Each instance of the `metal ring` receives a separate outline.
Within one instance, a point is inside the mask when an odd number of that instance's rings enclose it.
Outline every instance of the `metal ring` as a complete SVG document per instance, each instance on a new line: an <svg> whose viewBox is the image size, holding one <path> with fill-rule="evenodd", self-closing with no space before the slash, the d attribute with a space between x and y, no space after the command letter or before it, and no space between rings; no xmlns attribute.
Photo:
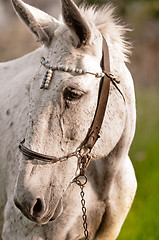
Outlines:
<svg viewBox="0 0 159 240"><path fill-rule="evenodd" d="M80 186L85 186L87 182L87 177L85 175L81 176L83 175L78 175L80 176L77 176L74 180L75 183ZM80 180L80 178L81 178L81 179Z"/></svg>

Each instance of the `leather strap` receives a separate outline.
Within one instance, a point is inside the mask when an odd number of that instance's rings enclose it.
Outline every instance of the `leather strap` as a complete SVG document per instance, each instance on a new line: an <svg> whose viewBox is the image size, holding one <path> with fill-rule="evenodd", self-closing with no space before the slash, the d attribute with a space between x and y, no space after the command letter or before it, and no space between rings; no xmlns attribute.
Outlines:
<svg viewBox="0 0 159 240"><path fill-rule="evenodd" d="M96 110L92 124L89 130L85 139L81 145L81 148L85 148L85 149L89 148L91 150L95 144L99 137L99 134L102 124L105 114L108 98L109 94L110 84L110 78L105 73L105 76L101 79L98 97L97 107ZM104 37L103 38L103 55L101 64L103 72L110 73L110 67L109 52L107 43Z"/></svg>
<svg viewBox="0 0 159 240"><path fill-rule="evenodd" d="M19 150L30 160L35 159L43 161L50 163L55 163L59 161L61 161L61 162L66 160L71 157L76 156L77 156L77 151L74 152L65 156L58 158L54 156L47 155L36 152L24 146L25 140L24 138L20 143L19 146Z"/></svg>

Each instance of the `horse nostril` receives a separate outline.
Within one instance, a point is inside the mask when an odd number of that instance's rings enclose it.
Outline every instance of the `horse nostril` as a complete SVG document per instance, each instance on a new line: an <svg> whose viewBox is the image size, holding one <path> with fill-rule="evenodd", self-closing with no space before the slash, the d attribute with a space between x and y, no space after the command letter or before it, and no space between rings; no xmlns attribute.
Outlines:
<svg viewBox="0 0 159 240"><path fill-rule="evenodd" d="M16 207L22 211L23 207L22 208L21 203L20 205L18 201L14 196L14 203Z"/></svg>
<svg viewBox="0 0 159 240"><path fill-rule="evenodd" d="M42 200L39 198L38 197L33 207L32 208L32 214L34 217L38 217L43 214L44 208L44 206Z"/></svg>

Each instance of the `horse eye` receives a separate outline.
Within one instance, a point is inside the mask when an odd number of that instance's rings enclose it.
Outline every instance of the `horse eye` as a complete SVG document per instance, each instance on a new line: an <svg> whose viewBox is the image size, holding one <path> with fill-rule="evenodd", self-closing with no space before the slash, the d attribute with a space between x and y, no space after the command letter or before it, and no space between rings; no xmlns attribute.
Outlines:
<svg viewBox="0 0 159 240"><path fill-rule="evenodd" d="M64 91L64 99L70 101L74 101L78 100L82 97L84 93L82 91L69 87L67 87Z"/></svg>

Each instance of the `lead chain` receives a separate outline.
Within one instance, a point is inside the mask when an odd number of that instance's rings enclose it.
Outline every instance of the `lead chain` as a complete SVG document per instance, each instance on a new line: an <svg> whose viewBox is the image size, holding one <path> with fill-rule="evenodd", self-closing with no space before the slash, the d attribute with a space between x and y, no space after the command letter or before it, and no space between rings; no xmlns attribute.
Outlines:
<svg viewBox="0 0 159 240"><path fill-rule="evenodd" d="M85 193L84 192L84 186L85 186L87 182L87 178L86 175L81 176L80 174L79 176L77 176L74 180L75 183L79 186L80 186L81 191L80 194L81 198L82 214L83 214L82 216L83 222L84 236L85 236L84 240L89 240L88 231L87 217L86 208L85 204L86 202L84 198ZM80 180L81 177L82 177L84 178ZM84 181L83 183L81 182Z"/></svg>
<svg viewBox="0 0 159 240"><path fill-rule="evenodd" d="M79 166L80 172L79 176L77 176L74 180L75 183L79 186L81 190L80 194L81 198L82 214L83 226L84 232L84 236L85 236L84 240L89 240L89 236L87 235L89 235L88 230L87 218L86 205L85 207L86 202L84 198L85 194L84 192L84 188L87 182L87 175L86 177L85 172L90 160L90 158L87 154L87 156L80 157L79 160Z"/></svg>
<svg viewBox="0 0 159 240"><path fill-rule="evenodd" d="M81 198L82 212L83 213L82 217L83 221L83 226L84 232L85 240L89 240L88 234L88 230L87 226L88 228L87 221L86 209L84 195L85 195L83 190L84 188L84 186L82 185L80 186L81 190L80 194Z"/></svg>

